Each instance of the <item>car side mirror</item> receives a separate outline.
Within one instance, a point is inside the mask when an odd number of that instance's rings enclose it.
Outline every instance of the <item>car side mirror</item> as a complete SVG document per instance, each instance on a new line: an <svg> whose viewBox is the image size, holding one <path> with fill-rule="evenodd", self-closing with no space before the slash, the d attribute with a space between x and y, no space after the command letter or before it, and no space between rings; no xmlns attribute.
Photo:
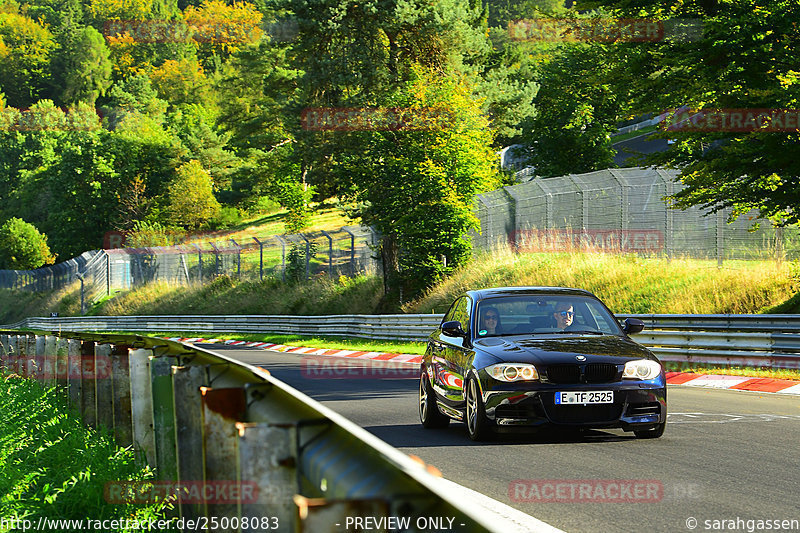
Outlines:
<svg viewBox="0 0 800 533"><path fill-rule="evenodd" d="M624 323L623 331L628 335L636 334L640 332L644 329L645 325L643 321L639 319L633 318L627 318Z"/></svg>
<svg viewBox="0 0 800 533"><path fill-rule="evenodd" d="M462 328L461 322L456 320L454 321L449 321L442 323L441 327L443 334L453 337L465 337L466 335Z"/></svg>

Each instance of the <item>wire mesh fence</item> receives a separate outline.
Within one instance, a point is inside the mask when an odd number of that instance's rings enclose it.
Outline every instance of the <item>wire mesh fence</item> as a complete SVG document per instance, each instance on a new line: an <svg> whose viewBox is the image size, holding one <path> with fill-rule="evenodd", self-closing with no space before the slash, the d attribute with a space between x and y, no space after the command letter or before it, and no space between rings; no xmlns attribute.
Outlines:
<svg viewBox="0 0 800 533"><path fill-rule="evenodd" d="M302 281L319 275L338 276L375 275L379 270L377 255L374 251L379 237L369 228L356 226L346 226L338 230L235 240L198 241L178 246L95 250L60 264L29 271L0 270L0 288L35 291L59 290L80 280L82 309L117 290L126 290L154 282L160 282L178 286L209 281L220 275L226 275L249 281L271 278L287 281Z"/></svg>
<svg viewBox="0 0 800 533"><path fill-rule="evenodd" d="M718 262L735 259L793 259L800 256L800 230L796 227L779 228L750 214L727 224L730 208L713 214L698 207L682 210L670 209L665 199L683 186L675 180L678 171L635 167L599 171L585 174L532 180L479 195L476 202L476 212L481 224L481 234L473 234L473 243L478 249L491 250L499 244L507 244L519 251L555 251L589 249L628 253L639 253L670 257L716 258Z"/></svg>

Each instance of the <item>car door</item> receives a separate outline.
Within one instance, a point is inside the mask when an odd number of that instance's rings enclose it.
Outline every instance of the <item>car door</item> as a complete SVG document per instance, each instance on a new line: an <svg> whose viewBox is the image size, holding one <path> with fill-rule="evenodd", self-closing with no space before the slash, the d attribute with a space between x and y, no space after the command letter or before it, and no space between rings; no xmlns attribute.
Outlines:
<svg viewBox="0 0 800 533"><path fill-rule="evenodd" d="M442 365L442 380L443 400L446 406L459 411L463 410L464 404L464 397L463 392L465 372L470 353L471 315L472 299L468 296L461 296L452 306L450 320L456 320L460 322L467 336L462 337L453 337L441 334L440 338L444 346L444 361Z"/></svg>

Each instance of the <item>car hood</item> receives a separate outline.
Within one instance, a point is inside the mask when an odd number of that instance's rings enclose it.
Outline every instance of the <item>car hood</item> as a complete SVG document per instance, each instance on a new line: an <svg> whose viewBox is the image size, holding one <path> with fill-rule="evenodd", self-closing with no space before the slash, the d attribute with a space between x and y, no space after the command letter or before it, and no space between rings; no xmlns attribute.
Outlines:
<svg viewBox="0 0 800 533"><path fill-rule="evenodd" d="M651 352L644 347L625 337L613 335L589 335L570 334L566 335L498 337L485 338L475 342L475 347L500 361L507 362L520 362L538 364L547 364L576 362L576 356L581 355L586 357L586 362L610 362L615 364L636 359L656 359Z"/></svg>

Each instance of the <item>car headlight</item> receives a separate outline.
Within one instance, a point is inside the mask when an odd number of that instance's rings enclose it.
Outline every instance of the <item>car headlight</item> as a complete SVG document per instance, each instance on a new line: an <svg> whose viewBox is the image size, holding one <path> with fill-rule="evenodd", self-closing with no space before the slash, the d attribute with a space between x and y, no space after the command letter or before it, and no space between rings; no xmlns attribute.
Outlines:
<svg viewBox="0 0 800 533"><path fill-rule="evenodd" d="M643 360L637 360L626 362L623 373L623 378L630 379L650 380L659 376L661 372L661 365L654 361L645 359Z"/></svg>
<svg viewBox="0 0 800 533"><path fill-rule="evenodd" d="M525 381L531 381L539 379L538 373L535 367L530 364L508 363L502 363L487 367L486 370L489 375L495 379L506 382Z"/></svg>

